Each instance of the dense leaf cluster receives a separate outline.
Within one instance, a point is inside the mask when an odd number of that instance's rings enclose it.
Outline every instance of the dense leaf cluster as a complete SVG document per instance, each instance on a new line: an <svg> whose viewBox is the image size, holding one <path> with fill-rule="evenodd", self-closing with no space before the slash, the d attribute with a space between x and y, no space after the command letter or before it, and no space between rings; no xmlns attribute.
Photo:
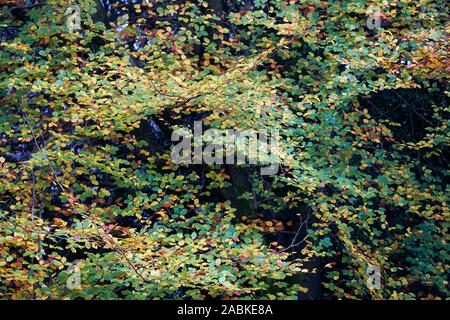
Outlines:
<svg viewBox="0 0 450 320"><path fill-rule="evenodd" d="M33 1L12 15L11 4L0 6L0 297L14 299L83 298L87 299L236 298L294 299L298 297L397 299L448 298L449 236L448 179L449 105L448 15L443 1L289 1L285 0L231 1L108 1L78 0L82 27L72 34L68 28L67 0ZM257 167L229 165L175 165L171 159L171 133L178 127L192 128L194 120L202 120L205 128L280 130L280 168L276 176L261 176ZM380 289L367 286L368 266L379 266L383 277ZM81 274L81 287L70 290L65 283L74 272ZM372 29L367 22L375 13L379 25Z"/></svg>

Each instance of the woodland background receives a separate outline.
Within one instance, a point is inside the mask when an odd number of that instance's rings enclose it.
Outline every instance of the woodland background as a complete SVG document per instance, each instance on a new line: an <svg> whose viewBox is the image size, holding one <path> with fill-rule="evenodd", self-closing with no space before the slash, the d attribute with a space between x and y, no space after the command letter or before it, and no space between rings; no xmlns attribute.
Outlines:
<svg viewBox="0 0 450 320"><path fill-rule="evenodd" d="M443 299L448 298L449 235L448 182L449 103L448 10L446 1L316 1L261 0L185 1L149 0L10 1L0 1L0 298L9 299ZM281 163L277 176L261 176L258 167L227 165L176 165L170 160L171 134L178 127L191 127L194 120L202 120L205 128L278 129L281 134ZM382 274L381 288L368 288L368 266L378 265ZM76 4L80 7L80 29L69 33L68 20L73 21L73 11L67 9ZM76 272L82 277L79 288L68 289L66 280ZM381 24L373 29L366 22L375 16Z"/></svg>

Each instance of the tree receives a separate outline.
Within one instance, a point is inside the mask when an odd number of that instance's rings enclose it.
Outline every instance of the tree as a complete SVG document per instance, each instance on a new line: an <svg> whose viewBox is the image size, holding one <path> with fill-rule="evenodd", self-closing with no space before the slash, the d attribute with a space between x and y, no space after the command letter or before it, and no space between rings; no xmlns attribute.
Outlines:
<svg viewBox="0 0 450 320"><path fill-rule="evenodd" d="M7 298L138 298L249 298L294 299L302 292L313 297L344 298L448 298L448 198L447 171L448 117L448 27L444 4L434 0L426 3L362 1L327 2L323 1L104 1L107 18L99 10L99 1L80 0L81 28L70 34L67 25L67 2L58 0L36 1L21 20L11 15L9 5L1 8L0 139L0 294ZM281 131L281 171L274 177L265 177L254 167L239 168L220 165L175 165L170 157L170 132L181 126L188 127L200 119L207 128ZM380 268L383 280L379 288L367 286L370 266ZM73 291L65 286L74 269L80 271L81 287ZM316 283L307 282L317 273Z"/></svg>

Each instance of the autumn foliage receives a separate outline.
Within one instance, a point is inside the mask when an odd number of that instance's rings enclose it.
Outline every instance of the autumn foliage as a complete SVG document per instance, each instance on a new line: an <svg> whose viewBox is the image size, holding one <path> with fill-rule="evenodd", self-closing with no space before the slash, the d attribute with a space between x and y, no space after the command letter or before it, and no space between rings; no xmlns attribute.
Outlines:
<svg viewBox="0 0 450 320"><path fill-rule="evenodd" d="M67 0L31 1L20 19L10 11L20 5L0 2L0 297L6 299L203 299L211 297L225 299L296 299L300 297L346 299L448 299L449 236L448 181L449 103L448 15L443 1L292 1L275 0L241 1L110 1L78 0L82 25L74 33L67 29ZM278 129L281 135L280 167L276 176L262 176L256 166L177 165L172 162L170 134L178 127L191 128L194 120L202 120L205 127L221 129ZM379 266L382 276L380 288L367 287L368 266ZM368 29L367 22L374 6L380 8L379 27ZM67 288L67 280L76 270L81 276L79 288ZM314 291L307 283L308 278L319 278L320 292Z"/></svg>

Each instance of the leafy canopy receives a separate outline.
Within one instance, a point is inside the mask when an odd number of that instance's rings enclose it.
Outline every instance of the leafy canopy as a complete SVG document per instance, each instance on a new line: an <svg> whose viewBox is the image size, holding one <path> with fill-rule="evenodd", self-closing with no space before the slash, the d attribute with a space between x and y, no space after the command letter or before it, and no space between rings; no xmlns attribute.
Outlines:
<svg viewBox="0 0 450 320"><path fill-rule="evenodd" d="M291 299L308 290L300 280L314 271L321 274L325 296L340 298L448 298L448 192L446 160L448 140L448 18L442 1L222 1L226 6L210 6L215 1L108 1L109 21L96 21L101 9L98 1L79 0L82 28L71 34L67 28L67 1L49 0L27 9L25 22L13 17L8 6L1 7L0 96L0 296L7 298L159 299L164 298L252 298ZM210 128L277 129L281 132L281 169L275 177L261 177L254 168L247 168L250 188L238 191L243 207L226 197L237 186L229 167L175 165L170 158L170 131L189 124L200 119ZM392 108L402 108L423 122L420 133L407 134L404 118L389 117ZM382 288L368 289L366 268L372 264L381 267L383 278ZM81 273L81 287L72 291L65 286L73 263ZM381 25L376 30L366 27L371 6L379 6ZM406 93L425 101L417 112L417 103L404 99ZM161 130L151 130L149 123L156 123Z"/></svg>

